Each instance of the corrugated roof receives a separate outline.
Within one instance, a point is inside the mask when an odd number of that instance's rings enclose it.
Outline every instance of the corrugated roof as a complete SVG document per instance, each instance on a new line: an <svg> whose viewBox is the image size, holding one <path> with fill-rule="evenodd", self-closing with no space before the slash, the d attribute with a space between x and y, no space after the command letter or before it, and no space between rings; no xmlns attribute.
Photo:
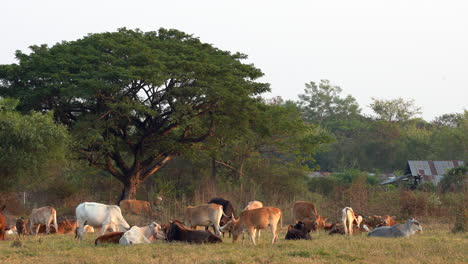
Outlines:
<svg viewBox="0 0 468 264"><path fill-rule="evenodd" d="M408 161L407 169L405 174L410 174L413 176L422 176L422 181L431 181L437 185L447 170L464 165L464 161L459 160L441 161L412 161Z"/></svg>

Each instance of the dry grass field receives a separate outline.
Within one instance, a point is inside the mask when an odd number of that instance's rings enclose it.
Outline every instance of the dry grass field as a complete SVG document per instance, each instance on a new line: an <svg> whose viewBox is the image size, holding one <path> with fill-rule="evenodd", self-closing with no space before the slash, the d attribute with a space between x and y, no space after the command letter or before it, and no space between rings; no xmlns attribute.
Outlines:
<svg viewBox="0 0 468 264"><path fill-rule="evenodd" d="M283 239L286 228L284 226L280 239L276 245L270 245L271 234L267 231L263 232L260 241L256 247L250 245L247 240L243 246L240 241L233 245L231 239L226 238L225 243L213 245L212 244L196 245L181 243L166 243L161 241L148 245L137 245L126 247L118 245L94 246L93 242L98 234L87 234L82 242L75 241L72 234L31 237L24 238L22 247L13 247L14 237L10 236L7 241L0 241L0 263L16 264L37 263L53 264L58 263L118 263L123 264L132 263L248 263L387 263L468 263L468 234L450 234L448 225L423 225L424 233L407 238L390 239L374 238L369 238L363 235L349 238L341 236L329 236L324 233L313 235L313 241L287 241Z"/></svg>

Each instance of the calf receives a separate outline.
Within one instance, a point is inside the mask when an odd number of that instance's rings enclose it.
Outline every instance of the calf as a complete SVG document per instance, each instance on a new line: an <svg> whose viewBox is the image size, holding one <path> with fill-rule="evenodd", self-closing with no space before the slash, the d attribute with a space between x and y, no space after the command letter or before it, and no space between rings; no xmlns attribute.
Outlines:
<svg viewBox="0 0 468 264"><path fill-rule="evenodd" d="M311 238L309 234L310 230L307 229L302 221L298 221L293 227L293 225L289 225L287 235L286 233L285 239L288 240L294 240L303 239L310 240Z"/></svg>
<svg viewBox="0 0 468 264"><path fill-rule="evenodd" d="M185 227L181 222L177 220L173 220L169 225L167 229L166 238L168 242L176 241L180 241L192 243L218 243L222 242L221 238L217 236L208 230L195 230Z"/></svg>
<svg viewBox="0 0 468 264"><path fill-rule="evenodd" d="M33 209L31 214L30 217L29 222L31 233L33 233L33 225L37 225L35 233L37 235L39 231L40 225L45 225L46 229L46 234L50 234L50 226L52 222L53 222L55 230L58 230L56 211L53 207L49 206L45 206L47 207L36 208L38 209Z"/></svg>

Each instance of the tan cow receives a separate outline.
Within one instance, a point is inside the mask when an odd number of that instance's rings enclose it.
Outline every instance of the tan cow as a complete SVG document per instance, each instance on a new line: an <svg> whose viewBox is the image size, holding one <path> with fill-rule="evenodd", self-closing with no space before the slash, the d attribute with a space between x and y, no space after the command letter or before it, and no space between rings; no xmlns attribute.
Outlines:
<svg viewBox="0 0 468 264"><path fill-rule="evenodd" d="M253 200L255 201L250 201L246 207L245 206L244 211L249 210L260 208L264 207L263 206L263 203L259 201ZM259 229L256 229L256 238L260 238L261 233Z"/></svg>
<svg viewBox="0 0 468 264"><path fill-rule="evenodd" d="M217 204L204 204L195 207L191 206L188 206L185 211L185 225L191 227L195 230L197 226L206 226L204 227L214 226L215 232L218 236L221 236L219 223L222 216L224 215L222 206Z"/></svg>
<svg viewBox="0 0 468 264"><path fill-rule="evenodd" d="M33 209L31 214L30 217L29 222L31 233L34 225L37 225L35 234L37 235L41 224L46 226L46 234L50 234L50 226L52 222L53 222L55 230L58 230L56 211L53 207L49 206L45 206L47 207L36 208L38 209Z"/></svg>
<svg viewBox="0 0 468 264"><path fill-rule="evenodd" d="M342 222L344 227L345 233L345 234L350 235L354 234L353 233L353 224L355 223L359 228L361 227L365 229L366 231L370 231L366 225L361 226L362 221L363 223L363 218L362 216L355 213L351 207L345 207L342 211Z"/></svg>
<svg viewBox="0 0 468 264"><path fill-rule="evenodd" d="M136 200L122 200L119 205L123 213L131 213L137 215L148 215L148 216L152 214L152 209L150 204L148 201Z"/></svg>
<svg viewBox="0 0 468 264"><path fill-rule="evenodd" d="M382 222L378 225L377 226L377 227L386 226L393 226L399 223L401 223L395 220L395 216L391 216L387 215L383 217L382 218Z"/></svg>
<svg viewBox="0 0 468 264"><path fill-rule="evenodd" d="M240 234L246 230L250 238L251 243L256 246L255 237L255 229L265 229L269 226L272 232L272 245L277 241L279 233L278 224L281 220L280 229L282 225L282 213L280 209L273 207L263 207L259 208L250 210L246 210L241 213L238 219L234 218L228 222L225 226L221 227L221 231L232 230L233 238L233 242L236 242Z"/></svg>

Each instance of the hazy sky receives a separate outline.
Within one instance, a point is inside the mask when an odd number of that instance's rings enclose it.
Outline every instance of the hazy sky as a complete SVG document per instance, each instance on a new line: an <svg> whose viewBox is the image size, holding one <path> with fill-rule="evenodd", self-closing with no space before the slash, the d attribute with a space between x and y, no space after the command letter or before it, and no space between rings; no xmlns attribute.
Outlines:
<svg viewBox="0 0 468 264"><path fill-rule="evenodd" d="M265 73L263 80L271 84L272 91L267 97L278 96L288 99L297 99L297 95L303 92L305 82L329 79L333 83L342 87L344 93L354 95L366 114L372 97L391 99L398 97L413 98L422 109L424 118L430 120L434 117L445 113L460 112L468 108L468 1L433 0L351 0L279 1L248 0L225 1L219 0L155 1L85 0L77 1L55 0L1 0L0 11L0 64L14 63L14 50L27 50L28 45L45 43L51 45L62 40L74 40L87 34L115 30L120 27L139 28L145 31L156 30L161 27L178 29L196 36L203 41L233 52L238 51L249 55L249 62L253 63Z"/></svg>

